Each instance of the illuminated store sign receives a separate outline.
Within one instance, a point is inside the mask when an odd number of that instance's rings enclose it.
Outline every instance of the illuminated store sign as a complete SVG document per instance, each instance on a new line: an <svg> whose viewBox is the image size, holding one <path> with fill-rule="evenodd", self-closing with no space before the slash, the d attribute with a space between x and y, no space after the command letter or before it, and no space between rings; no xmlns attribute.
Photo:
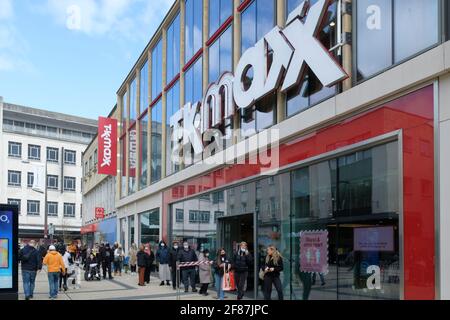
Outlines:
<svg viewBox="0 0 450 320"><path fill-rule="evenodd" d="M321 0L309 8L309 2L305 1L290 14L287 20L287 25L283 30L276 26L253 47L244 52L237 66L235 74L227 73L223 74L217 82L210 85L202 102L189 102L170 118L170 125L174 132L173 141L175 146L172 154L178 154L180 145L187 146L192 144L195 154L201 154L213 136L216 144L220 149L220 143L216 137L222 133L218 129L225 119L233 118L236 110L235 103L238 110L244 110L252 106L258 101L280 88L283 93L302 82L308 67L313 71L323 85L330 87L347 78L347 74L323 46L317 38L324 17L328 9L329 1ZM272 55L270 69L268 55L270 47ZM247 84L250 72L253 74L251 84Z"/></svg>
<svg viewBox="0 0 450 320"><path fill-rule="evenodd" d="M98 137L98 155L99 159L98 164L98 173L100 174L111 175L115 176L117 173L117 161L116 157L117 151L117 146L116 142L117 138L117 119L106 118L100 117L98 121L99 122Z"/></svg>

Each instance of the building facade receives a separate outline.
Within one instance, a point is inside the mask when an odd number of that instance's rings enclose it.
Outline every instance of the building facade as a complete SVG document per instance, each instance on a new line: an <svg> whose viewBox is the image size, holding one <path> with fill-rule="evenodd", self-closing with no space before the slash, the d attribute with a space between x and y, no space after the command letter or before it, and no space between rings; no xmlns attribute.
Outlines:
<svg viewBox="0 0 450 320"><path fill-rule="evenodd" d="M159 239L187 241L197 250L207 248L214 252L222 246L231 253L240 241L246 240L256 261L247 285L250 297L262 298L258 271L265 258L265 248L273 243L286 258L282 280L285 297L289 299L450 299L450 278L445 271L450 265L449 235L446 231L450 201L445 195L449 189L450 172L446 165L450 159L450 147L445 138L450 132L450 74L449 9L447 1L434 0L314 1L286 0L178 0L174 4L117 92L120 129L118 142L117 213L119 238L127 249L131 242L155 244ZM217 138L205 137L211 130L218 134ZM126 227L131 221L135 227L132 232Z"/></svg>
<svg viewBox="0 0 450 320"><path fill-rule="evenodd" d="M68 240L80 237L80 232L82 216L82 166L81 159L82 153L93 137L97 129L97 123L93 120L6 103L2 103L0 107L1 121L0 139L1 143L1 157L0 203L15 204L19 206L19 237L23 240L44 238L45 215L47 214L48 230L54 229L54 238ZM32 190L34 179L34 169L35 165L45 165L47 173L46 180L46 194Z"/></svg>
<svg viewBox="0 0 450 320"><path fill-rule="evenodd" d="M81 233L83 237L83 243L91 247L97 243L105 242L114 243L117 239L117 214L115 205L116 201L116 177L104 175L98 173L98 136L97 134L82 154L83 172L83 215ZM115 107L108 117L117 118L117 108Z"/></svg>

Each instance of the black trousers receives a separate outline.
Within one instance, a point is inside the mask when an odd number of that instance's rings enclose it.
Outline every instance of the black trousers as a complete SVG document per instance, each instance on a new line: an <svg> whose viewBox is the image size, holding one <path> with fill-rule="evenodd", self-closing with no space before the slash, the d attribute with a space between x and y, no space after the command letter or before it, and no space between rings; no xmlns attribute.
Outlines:
<svg viewBox="0 0 450 320"><path fill-rule="evenodd" d="M248 271L243 271L245 272L235 272L235 279L238 295L238 300L240 300L244 297L245 289L244 291L246 280L247 282L248 275Z"/></svg>
<svg viewBox="0 0 450 320"><path fill-rule="evenodd" d="M207 293L208 288L209 284L201 284L200 290L199 292L200 294L204 294Z"/></svg>
<svg viewBox="0 0 450 320"><path fill-rule="evenodd" d="M107 278L106 277L108 271L108 273L109 278L112 278L111 263L112 262L103 262L102 264L103 274L103 278Z"/></svg>
<svg viewBox="0 0 450 320"><path fill-rule="evenodd" d="M283 300L283 292L281 283L280 278L279 276L270 276L266 275L264 279L264 299L267 300L271 300L272 288L272 284L274 285L277 291L279 300Z"/></svg>
<svg viewBox="0 0 450 320"><path fill-rule="evenodd" d="M144 281L145 283L149 283L150 282L151 268L150 266L146 266L144 276Z"/></svg>
<svg viewBox="0 0 450 320"><path fill-rule="evenodd" d="M134 272L135 274L136 270L136 265L133 266L133 265L130 266L131 272Z"/></svg>
<svg viewBox="0 0 450 320"><path fill-rule="evenodd" d="M68 276L67 272L67 268L65 269L65 273L63 276L61 272L60 274L59 281L59 289L61 289L63 283L66 288L67 286L67 280Z"/></svg>
<svg viewBox="0 0 450 320"><path fill-rule="evenodd" d="M189 288L189 279L192 289L195 289L196 287L196 273L195 268L191 268L193 269L183 269L182 272L182 277L185 290L188 290Z"/></svg>
<svg viewBox="0 0 450 320"><path fill-rule="evenodd" d="M177 272L176 268L171 268L171 271L172 285L174 289L179 288L180 286L181 279L178 279L178 284L176 280L177 276ZM180 278L182 277L182 273L180 271Z"/></svg>

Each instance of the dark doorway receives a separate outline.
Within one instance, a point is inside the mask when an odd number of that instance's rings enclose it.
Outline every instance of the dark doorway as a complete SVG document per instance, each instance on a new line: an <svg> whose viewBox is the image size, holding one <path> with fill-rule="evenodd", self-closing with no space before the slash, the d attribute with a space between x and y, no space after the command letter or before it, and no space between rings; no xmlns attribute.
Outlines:
<svg viewBox="0 0 450 320"><path fill-rule="evenodd" d="M248 214L244 215L234 216L220 219L218 225L220 237L219 247L224 247L229 257L232 257L239 247L239 243L243 241L247 242L249 250L255 261L254 238L254 218L253 214ZM247 289L246 296L253 298L254 294L254 281L255 277L254 270L250 269L247 281Z"/></svg>

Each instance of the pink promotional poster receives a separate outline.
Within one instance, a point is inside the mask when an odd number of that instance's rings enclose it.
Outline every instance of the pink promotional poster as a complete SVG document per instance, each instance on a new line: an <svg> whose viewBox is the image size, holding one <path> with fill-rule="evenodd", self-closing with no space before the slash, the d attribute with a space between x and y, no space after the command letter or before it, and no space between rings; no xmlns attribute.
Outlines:
<svg viewBox="0 0 450 320"><path fill-rule="evenodd" d="M300 239L300 271L310 273L317 273L328 274L328 230L319 230L317 231L305 231L301 232Z"/></svg>

